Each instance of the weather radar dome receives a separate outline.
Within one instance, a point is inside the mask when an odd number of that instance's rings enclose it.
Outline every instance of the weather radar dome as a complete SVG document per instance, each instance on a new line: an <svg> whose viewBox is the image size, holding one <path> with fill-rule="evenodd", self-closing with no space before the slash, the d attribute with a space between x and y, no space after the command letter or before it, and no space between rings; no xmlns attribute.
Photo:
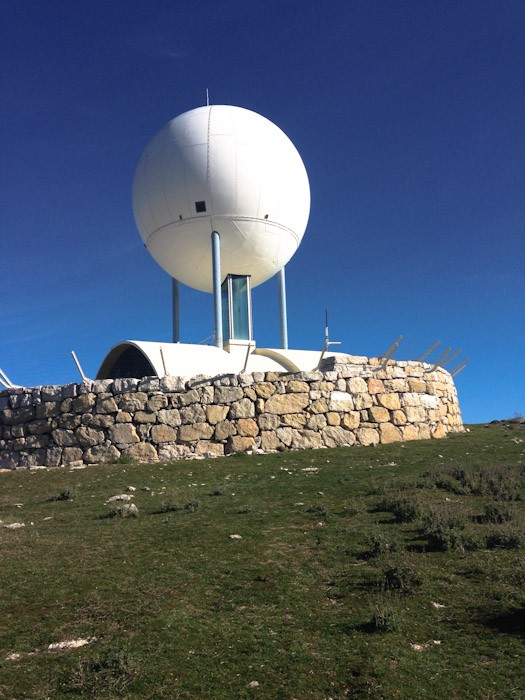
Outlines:
<svg viewBox="0 0 525 700"><path fill-rule="evenodd" d="M133 187L133 210L137 226L148 251L160 266L174 278L200 291L213 292L211 232L218 231L221 243L221 269L224 274L251 275L251 287L261 284L278 272L296 252L306 228L310 206L310 192L307 173L299 153L284 132L267 119L252 111L234 106L215 105L201 107L184 113L169 122L152 140L143 153L136 170Z"/></svg>

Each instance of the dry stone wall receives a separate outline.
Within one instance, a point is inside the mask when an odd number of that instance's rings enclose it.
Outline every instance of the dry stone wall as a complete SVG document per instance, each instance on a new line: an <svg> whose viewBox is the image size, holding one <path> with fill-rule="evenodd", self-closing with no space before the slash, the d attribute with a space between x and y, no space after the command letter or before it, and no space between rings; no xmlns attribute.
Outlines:
<svg viewBox="0 0 525 700"><path fill-rule="evenodd" d="M219 456L238 452L287 450L358 445L374 445L399 441L446 437L448 432L463 430L456 389L449 373L422 363L389 361L385 366L376 359L348 356L326 359L321 370L291 374L274 372L191 378L174 377L88 381L78 384L7 390L0 392L0 467L9 469L114 462L123 457L148 462Z"/></svg>

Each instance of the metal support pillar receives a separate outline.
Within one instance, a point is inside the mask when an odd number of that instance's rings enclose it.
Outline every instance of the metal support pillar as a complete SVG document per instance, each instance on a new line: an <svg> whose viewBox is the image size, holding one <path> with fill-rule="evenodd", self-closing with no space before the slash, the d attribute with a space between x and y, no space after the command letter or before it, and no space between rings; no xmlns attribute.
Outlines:
<svg viewBox="0 0 525 700"><path fill-rule="evenodd" d="M280 329L281 349L288 349L288 341L287 318L286 295L285 267L282 267L278 274L279 303L280 315Z"/></svg>
<svg viewBox="0 0 525 700"><path fill-rule="evenodd" d="M180 325L179 302L179 281L172 277L172 335L173 343L180 343Z"/></svg>
<svg viewBox="0 0 525 700"><path fill-rule="evenodd" d="M215 333L215 345L219 348L223 349L222 314L221 279L220 254L220 237L217 231L213 231L211 235L212 241L212 259L213 281L214 311Z"/></svg>

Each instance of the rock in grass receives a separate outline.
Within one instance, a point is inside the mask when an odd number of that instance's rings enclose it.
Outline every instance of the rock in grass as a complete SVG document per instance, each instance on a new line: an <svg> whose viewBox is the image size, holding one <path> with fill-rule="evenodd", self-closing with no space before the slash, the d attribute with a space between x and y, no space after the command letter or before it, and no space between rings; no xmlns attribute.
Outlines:
<svg viewBox="0 0 525 700"><path fill-rule="evenodd" d="M230 534L229 537L229 539L234 540L238 540L242 539L242 536L238 534Z"/></svg>
<svg viewBox="0 0 525 700"><path fill-rule="evenodd" d="M25 527L25 523L21 523L15 522L16 523L3 524L4 529L13 530L19 529Z"/></svg>
<svg viewBox="0 0 525 700"><path fill-rule="evenodd" d="M120 502L126 502L130 501L134 497L128 494L119 494L109 498L106 502L107 503Z"/></svg>

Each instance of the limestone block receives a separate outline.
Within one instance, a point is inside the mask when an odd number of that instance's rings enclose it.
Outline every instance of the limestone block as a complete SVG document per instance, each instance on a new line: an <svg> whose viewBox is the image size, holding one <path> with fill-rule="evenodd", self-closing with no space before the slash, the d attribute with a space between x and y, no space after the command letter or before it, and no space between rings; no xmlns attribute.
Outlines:
<svg viewBox="0 0 525 700"><path fill-rule="evenodd" d="M91 383L90 391L95 394L108 393L113 393L113 387L114 379L104 379L102 380L96 380Z"/></svg>
<svg viewBox="0 0 525 700"><path fill-rule="evenodd" d="M93 392L93 386L95 382L91 380L85 380L87 381L82 381L78 386L78 393L79 395Z"/></svg>
<svg viewBox="0 0 525 700"><path fill-rule="evenodd" d="M323 414L328 412L328 401L324 398L319 398L319 399L312 401L308 407L308 411L312 414Z"/></svg>
<svg viewBox="0 0 525 700"><path fill-rule="evenodd" d="M400 429L390 423L383 423L379 425L380 439L381 444L386 444L394 442L402 441L402 434Z"/></svg>
<svg viewBox="0 0 525 700"><path fill-rule="evenodd" d="M172 461L176 461L184 459L191 455L191 447L184 445L164 444L159 446L158 451L159 460L167 462Z"/></svg>
<svg viewBox="0 0 525 700"><path fill-rule="evenodd" d="M399 395L395 393L383 393L378 396L379 405L387 409L391 410L395 410L401 407Z"/></svg>
<svg viewBox="0 0 525 700"><path fill-rule="evenodd" d="M445 438L447 434L445 426L441 423L438 423L431 432L431 437L436 439Z"/></svg>
<svg viewBox="0 0 525 700"><path fill-rule="evenodd" d="M125 411L119 411L115 417L116 424L117 423L131 423L132 421L132 417L130 413Z"/></svg>
<svg viewBox="0 0 525 700"><path fill-rule="evenodd" d="M286 393L303 393L309 391L309 384L303 381L291 380L286 385Z"/></svg>
<svg viewBox="0 0 525 700"><path fill-rule="evenodd" d="M259 428L256 421L252 418L240 418L236 423L237 432L240 436L251 437L255 437L259 432Z"/></svg>
<svg viewBox="0 0 525 700"><path fill-rule="evenodd" d="M410 440L415 440L419 439L419 429L415 425L409 424L401 427L403 440L407 441Z"/></svg>
<svg viewBox="0 0 525 700"><path fill-rule="evenodd" d="M139 442L129 446L123 451L123 455L141 463L149 463L158 461L158 454L156 449L151 443Z"/></svg>
<svg viewBox="0 0 525 700"><path fill-rule="evenodd" d="M104 432L85 426L80 426L75 432L77 442L81 447L86 448L101 444L104 442L105 438Z"/></svg>
<svg viewBox="0 0 525 700"><path fill-rule="evenodd" d="M59 466L62 462L62 448L58 447L51 447L47 449L44 464L49 467L54 467ZM1 459L0 462L1 465Z"/></svg>
<svg viewBox="0 0 525 700"><path fill-rule="evenodd" d="M329 448L334 447L353 445L356 440L354 433L344 429L339 426L327 426L322 432L322 436L324 445Z"/></svg>
<svg viewBox="0 0 525 700"><path fill-rule="evenodd" d="M253 372L252 375L255 383L260 383L264 381L264 372Z"/></svg>
<svg viewBox="0 0 525 700"><path fill-rule="evenodd" d="M151 424L140 424L136 425L137 432L141 441L146 441L150 438L151 430Z"/></svg>
<svg viewBox="0 0 525 700"><path fill-rule="evenodd" d="M210 439L214 433L214 427L204 422L203 422L192 425L182 425L179 429L179 440L182 442L190 442L203 439L206 440ZM153 435L155 428L151 430Z"/></svg>
<svg viewBox="0 0 525 700"><path fill-rule="evenodd" d="M96 403L96 412L100 414L110 414L118 412L118 407L113 396L107 396L103 394L98 396L99 397Z"/></svg>
<svg viewBox="0 0 525 700"><path fill-rule="evenodd" d="M257 398L255 402L255 410L257 415L264 413L265 400L261 398Z"/></svg>
<svg viewBox="0 0 525 700"><path fill-rule="evenodd" d="M111 390L113 394L122 394L130 392L135 392L140 382L140 380L136 378L118 378L113 380L113 384Z"/></svg>
<svg viewBox="0 0 525 700"><path fill-rule="evenodd" d="M426 417L424 408L420 406L409 406L405 409L407 420L412 423L418 423L424 421Z"/></svg>
<svg viewBox="0 0 525 700"><path fill-rule="evenodd" d="M371 423L387 423L390 419L390 414L387 409L382 406L373 406L368 409L368 418Z"/></svg>
<svg viewBox="0 0 525 700"><path fill-rule="evenodd" d="M20 462L20 457L19 453L12 450L0 450L0 467L3 469L16 469Z"/></svg>
<svg viewBox="0 0 525 700"><path fill-rule="evenodd" d="M401 405L404 407L417 407L421 405L421 394L408 392L401 396Z"/></svg>
<svg viewBox="0 0 525 700"><path fill-rule="evenodd" d="M206 421L212 425L215 425L222 421L226 418L229 408L226 406L208 405L206 408Z"/></svg>
<svg viewBox="0 0 525 700"><path fill-rule="evenodd" d="M282 378L286 374L279 372L270 371L265 373L265 381L268 382L275 382Z"/></svg>
<svg viewBox="0 0 525 700"><path fill-rule="evenodd" d="M427 389L427 385L425 381L421 379L415 378L408 378L409 391L415 393L426 393Z"/></svg>
<svg viewBox="0 0 525 700"><path fill-rule="evenodd" d="M121 411L125 411L130 413L134 413L140 410L144 410L147 402L148 396L145 392L138 392L137 393L123 394L116 398L118 405Z"/></svg>
<svg viewBox="0 0 525 700"><path fill-rule="evenodd" d="M309 382L322 381L324 376L322 372L318 370L313 370L309 371L304 371L297 374L298 378L305 381Z"/></svg>
<svg viewBox="0 0 525 700"><path fill-rule="evenodd" d="M163 391L168 392L179 392L181 393L185 391L186 387L187 378L183 377L163 376L160 381L160 387Z"/></svg>
<svg viewBox="0 0 525 700"><path fill-rule="evenodd" d="M41 401L39 399L38 402L31 391L26 392L12 395L9 402L12 409L18 408L31 407L36 403ZM6 404L3 408L7 408L7 402ZM6 402L8 401L6 398Z"/></svg>
<svg viewBox="0 0 525 700"><path fill-rule="evenodd" d="M110 428L109 433L109 437L112 442L118 445L128 445L134 443L140 442L140 438L138 436L134 425L127 423L119 423ZM162 426L154 426L158 428Z"/></svg>
<svg viewBox="0 0 525 700"><path fill-rule="evenodd" d="M371 395L367 393L362 393L354 395L354 406L355 410L362 410L367 409L371 407L373 403Z"/></svg>
<svg viewBox="0 0 525 700"><path fill-rule="evenodd" d="M356 394L368 394L368 389L367 384L364 379L358 377L354 377L347 380L347 389L349 393Z"/></svg>
<svg viewBox="0 0 525 700"><path fill-rule="evenodd" d="M200 403L205 405L214 403L214 399L215 393L214 387L209 385L199 387L200 397Z"/></svg>
<svg viewBox="0 0 525 700"><path fill-rule="evenodd" d="M261 398L266 399L273 395L276 391L275 385L269 382L261 382L254 385L254 389L257 395Z"/></svg>
<svg viewBox="0 0 525 700"><path fill-rule="evenodd" d="M45 466L46 450L42 449L36 449L27 454L21 455L19 466L29 468L39 466Z"/></svg>
<svg viewBox="0 0 525 700"><path fill-rule="evenodd" d="M74 433L70 430L61 429L57 429L52 432L52 436L55 444L59 446L64 447L74 446L78 444L77 439Z"/></svg>
<svg viewBox="0 0 525 700"><path fill-rule="evenodd" d="M113 425L115 419L113 415L107 414L95 415L87 414L82 415L82 423L85 425L89 425L89 427L98 428L107 428Z"/></svg>
<svg viewBox="0 0 525 700"><path fill-rule="evenodd" d="M78 427L81 423L82 419L81 415L77 414L69 413L64 413L58 417L56 423L57 427L65 429L74 429Z"/></svg>
<svg viewBox="0 0 525 700"><path fill-rule="evenodd" d="M261 413L258 417L258 425L262 431L272 431L276 429L280 424L280 419L276 414L271 414Z"/></svg>
<svg viewBox="0 0 525 700"><path fill-rule="evenodd" d="M306 426L309 430L320 431L327 425L327 420L328 416L337 416L338 419L340 414L333 413L329 413L325 416L324 414L313 414L309 419ZM336 423L332 423L333 426Z"/></svg>
<svg viewBox="0 0 525 700"><path fill-rule="evenodd" d="M424 408L429 409L438 409L440 404L439 397L432 395L421 394L421 404Z"/></svg>
<svg viewBox="0 0 525 700"><path fill-rule="evenodd" d="M245 397L249 399L253 402L254 402L258 399L257 394L254 389L250 387L246 387L245 389L244 387L244 393Z"/></svg>
<svg viewBox="0 0 525 700"><path fill-rule="evenodd" d="M246 418L255 416L255 407L254 402L247 398L243 398L239 400L232 403L230 408L229 415L230 419Z"/></svg>
<svg viewBox="0 0 525 700"><path fill-rule="evenodd" d="M265 411L270 414L275 414L279 415L291 413L297 413L301 412L308 406L309 400L308 394L304 393L294 393L292 394L275 394L268 398L265 404Z"/></svg>
<svg viewBox="0 0 525 700"><path fill-rule="evenodd" d="M34 449L47 447L49 444L51 439L49 435L30 435L25 438L25 449Z"/></svg>
<svg viewBox="0 0 525 700"><path fill-rule="evenodd" d="M56 417L60 415L60 405L56 403L52 402L45 402L47 403L37 404L35 408L35 415L37 419L52 417ZM68 401L72 401L69 398Z"/></svg>
<svg viewBox="0 0 525 700"><path fill-rule="evenodd" d="M150 413L143 411L137 411L135 414L134 421L137 423L156 423L156 419L157 417L155 413Z"/></svg>
<svg viewBox="0 0 525 700"><path fill-rule="evenodd" d="M331 411L326 414L326 422L331 426L339 426L341 423L341 417L338 412Z"/></svg>
<svg viewBox="0 0 525 700"><path fill-rule="evenodd" d="M304 413L284 414L281 418L281 424L287 426L294 428L303 428L306 424L308 420L308 415Z"/></svg>
<svg viewBox="0 0 525 700"><path fill-rule="evenodd" d="M406 424L407 420L405 413L401 410L394 410L392 414L392 420L393 424L397 426L401 426Z"/></svg>
<svg viewBox="0 0 525 700"><path fill-rule="evenodd" d="M368 390L370 394L379 394L385 391L385 387L383 381L379 379L373 378L368 378Z"/></svg>
<svg viewBox="0 0 525 700"><path fill-rule="evenodd" d="M97 445L86 450L83 455L83 461L88 464L112 463L117 461L121 455L120 451L113 445L105 446L107 445Z"/></svg>
<svg viewBox="0 0 525 700"><path fill-rule="evenodd" d="M365 446L375 445L379 444L379 433L377 429L369 428L359 428L357 431L357 439L359 443Z"/></svg>
<svg viewBox="0 0 525 700"><path fill-rule="evenodd" d="M429 425L426 423L420 423L418 427L418 437L422 440L431 439L431 434Z"/></svg>
<svg viewBox="0 0 525 700"><path fill-rule="evenodd" d="M192 405L184 407L180 409L180 416L182 424L190 424L204 422L206 419L206 413L205 409L202 405L198 404L192 404Z"/></svg>
<svg viewBox="0 0 525 700"><path fill-rule="evenodd" d="M323 447L322 435L318 432L309 430L302 430L300 431L294 431L293 435L292 444L292 449L314 449Z"/></svg>
<svg viewBox="0 0 525 700"><path fill-rule="evenodd" d="M151 412L155 412L160 410L166 408L168 404L168 398L163 394L153 394L147 401L146 406L146 410Z"/></svg>
<svg viewBox="0 0 525 700"><path fill-rule="evenodd" d="M286 427L280 427L276 430L276 434L279 440L285 445L289 447L292 443L294 432L292 428Z"/></svg>
<svg viewBox="0 0 525 700"><path fill-rule="evenodd" d="M35 417L45 417L43 416L36 416L35 406L30 407L23 407L15 409L4 409L2 422L6 425L11 426L29 422L35 419Z"/></svg>
<svg viewBox="0 0 525 700"><path fill-rule="evenodd" d="M238 378L239 384L241 387L245 387L250 386L254 383L254 379L253 374L246 372L242 373L239 373Z"/></svg>
<svg viewBox="0 0 525 700"><path fill-rule="evenodd" d="M83 460L83 450L78 447L65 447L62 451L62 455L61 462L63 465L67 465L73 462L77 462Z"/></svg>
<svg viewBox="0 0 525 700"><path fill-rule="evenodd" d="M236 429L234 423L228 420L223 420L216 424L215 429L214 439L220 441L224 440L231 436L236 434Z"/></svg>
<svg viewBox="0 0 525 700"><path fill-rule="evenodd" d="M333 391L329 398L328 407L330 411L350 411L354 410L354 397L350 393L337 391Z"/></svg>
<svg viewBox="0 0 525 700"><path fill-rule="evenodd" d="M41 400L44 402L54 402L62 400L62 386L53 385L55 386L41 386Z"/></svg>
<svg viewBox="0 0 525 700"><path fill-rule="evenodd" d="M29 434L42 434L49 433L51 429L51 423L50 419L41 419L30 422L27 427Z"/></svg>
<svg viewBox="0 0 525 700"><path fill-rule="evenodd" d="M240 400L244 397L244 393L242 388L238 387L230 387L217 386L215 389L215 399L216 403L221 404L230 404L236 401Z"/></svg>
<svg viewBox="0 0 525 700"><path fill-rule="evenodd" d="M354 430L358 428L360 423L360 413L357 411L353 411L351 412L345 413L342 417L341 423L342 427L348 430Z"/></svg>
<svg viewBox="0 0 525 700"><path fill-rule="evenodd" d="M226 454L237 453L241 453L246 452L255 448L256 447L254 439L251 437L233 436L228 439L226 445L225 452Z"/></svg>
<svg viewBox="0 0 525 700"><path fill-rule="evenodd" d="M206 458L212 458L224 456L225 450L223 444L217 443L213 443L206 441L200 441L195 445L194 454L202 456Z"/></svg>
<svg viewBox="0 0 525 700"><path fill-rule="evenodd" d="M76 413L83 413L88 412L95 406L96 402L96 398L95 394L91 393L86 393L81 395L71 401L71 412Z"/></svg>
<svg viewBox="0 0 525 700"><path fill-rule="evenodd" d="M402 393L409 392L409 385L407 379L391 379L384 382L386 391L394 393Z"/></svg>
<svg viewBox="0 0 525 700"><path fill-rule="evenodd" d="M137 389L142 392L150 393L160 389L160 381L158 377L148 377L142 379L139 383Z"/></svg>
<svg viewBox="0 0 525 700"><path fill-rule="evenodd" d="M163 409L158 412L157 416L159 423L166 424L175 427L181 425L181 417L180 413L178 409Z"/></svg>
<svg viewBox="0 0 525 700"><path fill-rule="evenodd" d="M277 450L282 445L274 431L262 431L261 434L261 447L265 452Z"/></svg>
<svg viewBox="0 0 525 700"><path fill-rule="evenodd" d="M175 442L177 439L177 430L171 426L164 424L154 425L151 429L151 439L154 443L158 444L166 442ZM182 426L179 430L179 434L182 441L187 441L182 436L182 430L185 428L189 430L193 430L193 426ZM188 440L197 439L197 437L193 437ZM196 435L199 431L197 429L195 433Z"/></svg>

